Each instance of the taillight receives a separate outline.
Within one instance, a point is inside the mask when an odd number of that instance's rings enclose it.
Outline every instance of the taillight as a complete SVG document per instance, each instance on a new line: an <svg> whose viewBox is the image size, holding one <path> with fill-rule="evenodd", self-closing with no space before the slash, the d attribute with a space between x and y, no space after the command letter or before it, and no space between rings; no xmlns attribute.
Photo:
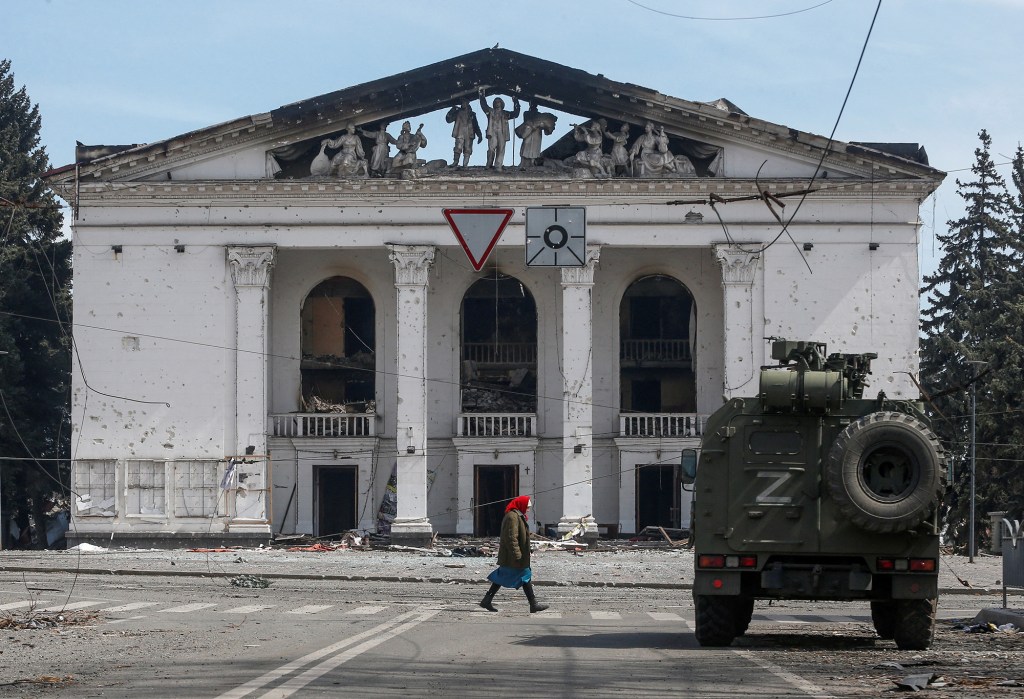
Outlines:
<svg viewBox="0 0 1024 699"><path fill-rule="evenodd" d="M702 554L698 556L697 564L699 568L757 568L757 555L735 555L707 554Z"/></svg>
<svg viewBox="0 0 1024 699"><path fill-rule="evenodd" d="M749 556L740 556L739 559L738 564L740 568L757 568L757 557L751 555Z"/></svg>
<svg viewBox="0 0 1024 699"><path fill-rule="evenodd" d="M698 558L698 567L703 568L725 568L725 556L717 554L701 554Z"/></svg>
<svg viewBox="0 0 1024 699"><path fill-rule="evenodd" d="M935 572L937 568L937 563L936 559L926 558L877 558L877 567L879 571L894 572L903 572L907 571L916 572Z"/></svg>

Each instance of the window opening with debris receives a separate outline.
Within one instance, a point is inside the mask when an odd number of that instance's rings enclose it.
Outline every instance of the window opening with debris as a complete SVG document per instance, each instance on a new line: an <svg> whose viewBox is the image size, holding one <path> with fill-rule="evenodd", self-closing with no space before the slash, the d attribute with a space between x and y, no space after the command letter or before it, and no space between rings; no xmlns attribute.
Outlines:
<svg viewBox="0 0 1024 699"><path fill-rule="evenodd" d="M174 517L193 517L214 518L217 513L218 496L220 491L218 472L220 461L179 461L174 464Z"/></svg>
<svg viewBox="0 0 1024 699"><path fill-rule="evenodd" d="M156 515L163 516L166 510L165 465L164 461L142 460L128 460L125 465L127 482L126 495L126 510L128 515Z"/></svg>
<svg viewBox="0 0 1024 699"><path fill-rule="evenodd" d="M636 512L637 532L648 526L672 528L680 528L681 477L679 464L655 464L641 466L636 469Z"/></svg>
<svg viewBox="0 0 1024 699"><path fill-rule="evenodd" d="M375 412L375 309L372 297L363 285L350 278L338 276L321 282L307 295L301 310L301 360L302 411L328 413Z"/></svg>
<svg viewBox="0 0 1024 699"><path fill-rule="evenodd" d="M358 487L356 466L328 466L320 465L315 468L315 485L317 521L317 533L318 537L340 538L344 533L357 528L357 507Z"/></svg>
<svg viewBox="0 0 1024 699"><path fill-rule="evenodd" d="M461 363L462 393L462 411L469 413L535 413L537 405L537 313L533 296L520 281L491 269L468 289L463 298L461 313L462 323Z"/></svg>
<svg viewBox="0 0 1024 699"><path fill-rule="evenodd" d="M74 512L78 516L114 516L116 512L115 496L116 488L116 462L112 460L75 460L73 467L75 478L76 507Z"/></svg>
<svg viewBox="0 0 1024 699"><path fill-rule="evenodd" d="M475 470L475 488L474 535L484 537L499 536L506 506L511 499L519 495L519 468L514 465L476 465Z"/></svg>
<svg viewBox="0 0 1024 699"><path fill-rule="evenodd" d="M620 374L621 408L623 412L672 413L694 412L696 408L696 392L692 352L696 328L693 297L683 284L668 276L655 275L636 280L626 291L620 304Z"/></svg>

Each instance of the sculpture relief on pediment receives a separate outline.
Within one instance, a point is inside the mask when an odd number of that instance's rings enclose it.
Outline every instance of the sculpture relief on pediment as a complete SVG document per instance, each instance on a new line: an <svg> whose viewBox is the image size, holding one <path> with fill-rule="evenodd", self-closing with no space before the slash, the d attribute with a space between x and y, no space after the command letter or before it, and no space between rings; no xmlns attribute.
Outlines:
<svg viewBox="0 0 1024 699"><path fill-rule="evenodd" d="M668 178L716 177L722 174L723 148L669 133L665 126L648 121L640 125L597 118L569 126L569 130L549 145L543 139L554 135L559 117L554 113L540 111L533 101L523 112L518 98L489 97L482 87L477 94L479 114L466 96L448 107L443 117L452 127L452 159L424 160L419 153L428 143L422 122L414 132L410 121L404 121L397 136L391 134L388 122L348 123L342 132L302 141L267 151L267 178L284 179L416 178L430 175L465 177L492 176L497 173L508 179L552 178L561 179ZM514 157L505 157L510 141L517 146Z"/></svg>

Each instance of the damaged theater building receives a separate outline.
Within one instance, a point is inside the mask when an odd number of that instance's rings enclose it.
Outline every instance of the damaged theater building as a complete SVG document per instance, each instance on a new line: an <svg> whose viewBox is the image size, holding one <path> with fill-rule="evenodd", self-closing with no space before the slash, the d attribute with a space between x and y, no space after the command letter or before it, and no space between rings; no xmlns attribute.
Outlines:
<svg viewBox="0 0 1024 699"><path fill-rule="evenodd" d="M632 534L647 526L688 527L691 495L681 486L680 456L698 447L706 417L732 396L754 395L769 336L827 342L831 351L879 353L869 389L896 398L916 397L917 346L919 206L944 178L915 143L843 143L751 117L727 100L692 102L504 49L483 50L157 142L130 146L79 146L76 163L48 172L45 180L74 211L73 524L68 541L160 546L260 543L280 533L331 536L350 530L388 531L396 543L423 544L435 534L495 535L508 497L533 495L532 527L591 536Z"/></svg>

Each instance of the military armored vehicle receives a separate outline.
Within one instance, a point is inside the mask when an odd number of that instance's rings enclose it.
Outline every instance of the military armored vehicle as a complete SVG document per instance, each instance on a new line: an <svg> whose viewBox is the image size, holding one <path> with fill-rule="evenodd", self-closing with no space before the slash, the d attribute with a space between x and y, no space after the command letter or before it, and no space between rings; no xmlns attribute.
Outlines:
<svg viewBox="0 0 1024 699"><path fill-rule="evenodd" d="M773 366L761 368L758 396L732 399L707 420L697 466L683 454L684 479L693 479L692 539L695 551L694 595L697 639L704 646L725 646L746 632L756 600L869 600L875 631L902 649L926 649L933 640L938 587L939 545L938 507L947 481L944 452L919 401L888 399L882 391L874 399L862 397L874 353L826 355L825 343L771 339Z"/></svg>

